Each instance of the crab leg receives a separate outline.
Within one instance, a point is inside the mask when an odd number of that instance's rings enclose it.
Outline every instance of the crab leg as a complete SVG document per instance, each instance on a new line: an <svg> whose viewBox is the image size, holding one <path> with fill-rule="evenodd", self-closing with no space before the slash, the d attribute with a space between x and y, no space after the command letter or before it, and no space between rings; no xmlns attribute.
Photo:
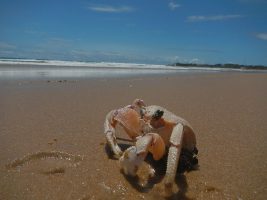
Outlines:
<svg viewBox="0 0 267 200"><path fill-rule="evenodd" d="M117 122L113 119L114 117L114 112L116 111L110 111L106 116L106 118L104 124L104 132L106 135L107 142L110 147L115 155L115 157L119 158L121 156L122 152L120 148L117 143L115 133L115 127Z"/></svg>
<svg viewBox="0 0 267 200"><path fill-rule="evenodd" d="M165 145L163 140L158 134L154 133L148 133L148 134L138 137L137 142L136 140L136 145L130 147L125 151L120 159L120 164L125 174L135 176L138 169L144 160L148 152L152 153L154 160L158 160L162 158L165 152Z"/></svg>
<svg viewBox="0 0 267 200"><path fill-rule="evenodd" d="M168 193L172 188L172 185L174 181L176 174L178 163L182 146L182 142L184 133L183 129L183 125L179 123L173 129L172 134L170 138L170 144L168 156L167 166L165 180L165 189Z"/></svg>

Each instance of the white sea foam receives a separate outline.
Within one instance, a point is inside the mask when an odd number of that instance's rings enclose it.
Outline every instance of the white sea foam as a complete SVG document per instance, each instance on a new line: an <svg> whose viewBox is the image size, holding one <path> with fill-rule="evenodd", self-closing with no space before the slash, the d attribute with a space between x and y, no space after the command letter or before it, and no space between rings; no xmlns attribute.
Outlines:
<svg viewBox="0 0 267 200"><path fill-rule="evenodd" d="M116 68L137 69L170 69L177 70L177 67L164 65L148 64L125 63L107 62L90 62L70 61L50 60L44 60L24 59L0 59L0 64L7 64L28 65L32 65L53 66L67 66L78 67L99 68ZM185 69L187 68L182 68Z"/></svg>
<svg viewBox="0 0 267 200"><path fill-rule="evenodd" d="M48 60L20 59L0 59L0 79L38 78L83 78L83 77L87 78L91 77L92 78L117 77L128 76L153 75L160 74L168 74L198 72L209 72L232 71L242 71L238 69L233 70L229 69L202 67L188 67L160 65L150 64L122 63L100 62L86 62L70 61Z"/></svg>
<svg viewBox="0 0 267 200"><path fill-rule="evenodd" d="M127 63L105 62L91 62L71 61L51 60L47 60L25 59L0 59L0 64L13 65L20 65L51 66L59 66L74 67L78 67L99 68L113 68L134 69L144 69L175 70L180 70L184 71L184 70L205 71L224 71L235 70L239 71L239 69L228 69L224 68L206 67L194 67L184 66L186 67L178 66L161 65L157 64L147 64Z"/></svg>

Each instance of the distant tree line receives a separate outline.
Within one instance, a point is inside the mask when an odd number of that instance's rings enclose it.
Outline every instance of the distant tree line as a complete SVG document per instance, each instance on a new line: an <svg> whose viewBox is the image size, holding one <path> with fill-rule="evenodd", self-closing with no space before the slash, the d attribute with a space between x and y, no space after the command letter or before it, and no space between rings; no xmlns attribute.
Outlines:
<svg viewBox="0 0 267 200"><path fill-rule="evenodd" d="M178 63L171 64L171 66L175 66L190 67L202 67L219 68L236 69L240 69L257 70L267 70L267 66L259 65L248 65L232 64L203 64L187 63L182 63L178 62Z"/></svg>

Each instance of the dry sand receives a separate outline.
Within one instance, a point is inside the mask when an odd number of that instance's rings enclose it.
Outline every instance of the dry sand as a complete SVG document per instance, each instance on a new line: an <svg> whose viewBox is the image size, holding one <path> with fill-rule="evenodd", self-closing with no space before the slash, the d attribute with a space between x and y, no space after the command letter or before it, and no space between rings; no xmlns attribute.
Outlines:
<svg viewBox="0 0 267 200"><path fill-rule="evenodd" d="M188 74L166 77L129 78L86 80L48 81L44 80L20 81L0 81L0 199L48 199L53 200L84 199L164 199L153 184L146 188L140 186L145 180L141 179L140 183L127 179L120 173L118 161L108 158L105 148L105 137L103 133L103 124L106 112L130 103L137 97L144 99L147 104L155 104L163 106L189 121L196 131L199 153L200 169L176 178L175 195L171 199L236 199L241 200L258 199L265 200L267 196L267 122L267 73L204 73L202 74ZM14 163L14 159L21 159Z"/></svg>

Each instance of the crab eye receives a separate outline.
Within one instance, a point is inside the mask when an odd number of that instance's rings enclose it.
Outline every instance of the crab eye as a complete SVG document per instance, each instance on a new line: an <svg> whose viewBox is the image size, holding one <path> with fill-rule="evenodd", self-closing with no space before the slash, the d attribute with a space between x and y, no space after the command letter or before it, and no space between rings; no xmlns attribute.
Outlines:
<svg viewBox="0 0 267 200"><path fill-rule="evenodd" d="M163 116L164 112L165 111L158 110L152 115L152 119L158 120L159 119Z"/></svg>

